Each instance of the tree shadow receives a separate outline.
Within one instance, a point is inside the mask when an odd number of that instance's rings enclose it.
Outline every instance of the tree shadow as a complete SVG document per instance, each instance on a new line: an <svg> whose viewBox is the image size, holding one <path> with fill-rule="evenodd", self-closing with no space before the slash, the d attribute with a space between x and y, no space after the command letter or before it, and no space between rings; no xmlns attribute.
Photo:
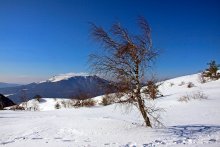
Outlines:
<svg viewBox="0 0 220 147"><path fill-rule="evenodd" d="M212 134L216 132L220 132L220 126L214 125L183 125L181 126L173 126L168 128L168 134L173 135L177 135L175 136L180 137L189 138L194 137L202 135L208 135Z"/></svg>
<svg viewBox="0 0 220 147"><path fill-rule="evenodd" d="M0 117L0 119L3 118L20 118L18 117Z"/></svg>
<svg viewBox="0 0 220 147"><path fill-rule="evenodd" d="M220 126L218 125L181 125L179 126L172 126L164 129L160 129L155 132L160 133L161 133L162 136L158 137L157 139L147 143L143 144L143 147L153 147L165 145L166 146L177 146L177 144L179 144L191 146L193 145L202 143L202 144L206 143L208 147L209 144L218 142L219 144L219 139L216 139L216 136L219 136L220 130ZM205 136L208 138L204 138L200 139L199 140L200 136ZM215 136L211 136L213 133L214 135ZM217 134L218 135L215 135L216 132ZM129 144L126 145L129 146Z"/></svg>
<svg viewBox="0 0 220 147"><path fill-rule="evenodd" d="M157 99L161 99L174 95L172 94L167 94L165 95L161 95L156 98Z"/></svg>

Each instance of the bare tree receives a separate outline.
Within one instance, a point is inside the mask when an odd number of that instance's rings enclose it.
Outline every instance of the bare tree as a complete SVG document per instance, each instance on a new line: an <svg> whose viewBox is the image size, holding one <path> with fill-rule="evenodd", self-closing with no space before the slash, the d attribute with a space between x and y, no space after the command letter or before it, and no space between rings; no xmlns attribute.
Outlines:
<svg viewBox="0 0 220 147"><path fill-rule="evenodd" d="M140 111L147 127L152 127L151 120L150 122L149 116L151 112L145 105L144 97L141 96L141 89L142 81L148 71L147 69L151 66L152 61L158 56L158 51L152 47L151 30L149 25L147 21L141 16L138 20L138 25L140 28L140 35L133 35L129 33L127 29L121 26L119 22L112 25L111 30L107 31L102 28L94 24L91 25L91 33L93 38L103 46L103 52L100 54L94 54L90 55L90 60L92 71L96 74L100 74L107 77L116 80L111 85L119 94L125 96L119 100L120 103L131 104L135 105Z"/></svg>

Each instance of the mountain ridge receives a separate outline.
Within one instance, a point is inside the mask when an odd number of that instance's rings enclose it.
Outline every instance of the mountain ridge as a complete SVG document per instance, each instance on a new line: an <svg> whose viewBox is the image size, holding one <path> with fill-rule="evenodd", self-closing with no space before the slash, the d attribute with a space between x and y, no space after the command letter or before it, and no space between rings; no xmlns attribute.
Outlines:
<svg viewBox="0 0 220 147"><path fill-rule="evenodd" d="M89 75L85 76L81 75L76 75L78 76L70 76L67 78L62 79L54 81L56 80L48 80L44 82L34 83L32 83L25 85L14 87L4 88L0 88L0 93L2 93L5 95L9 95L8 97L15 102L22 102L21 97L25 95L27 99L31 99L36 95L41 95L42 97L53 98L74 98L78 96L83 93L87 95L88 97L92 97L104 94L104 91L102 86L109 83L110 82L106 80L99 77L95 75Z"/></svg>
<svg viewBox="0 0 220 147"><path fill-rule="evenodd" d="M12 83L10 83L0 82L0 88L13 87L20 86L20 84Z"/></svg>

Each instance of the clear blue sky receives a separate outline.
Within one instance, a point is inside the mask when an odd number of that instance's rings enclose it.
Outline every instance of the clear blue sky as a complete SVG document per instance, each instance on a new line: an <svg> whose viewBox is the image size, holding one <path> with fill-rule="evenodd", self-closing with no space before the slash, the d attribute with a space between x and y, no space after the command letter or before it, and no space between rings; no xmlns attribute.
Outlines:
<svg viewBox="0 0 220 147"><path fill-rule="evenodd" d="M89 26L88 22L93 22L106 28L109 28L113 22L119 21L131 31L136 31L136 20L139 15L144 16L149 22L151 26L154 46L162 50L161 54L156 63L155 72L161 77L173 77L186 74L195 73L205 68L207 62L213 59L220 63L220 0L129 0L0 0L0 81L5 82L26 83L43 80L57 74L71 72L88 72L87 62L89 54L95 51L99 46L93 42L89 33Z"/></svg>

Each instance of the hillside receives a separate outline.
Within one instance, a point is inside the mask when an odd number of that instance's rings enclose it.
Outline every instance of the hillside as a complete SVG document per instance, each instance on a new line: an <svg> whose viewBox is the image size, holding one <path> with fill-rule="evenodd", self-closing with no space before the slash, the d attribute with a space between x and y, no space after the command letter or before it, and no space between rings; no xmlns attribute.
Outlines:
<svg viewBox="0 0 220 147"><path fill-rule="evenodd" d="M96 106L89 108L70 108L55 110L54 105L68 99L53 99L43 98L38 105L40 111L27 112L21 111L1 111L0 114L1 117L0 122L2 126L0 129L0 144L7 146L55 146L117 146L163 146L200 146L205 147L209 146L216 147L220 146L220 96L220 80L212 81L202 84L198 81L198 74L193 74L164 81L160 88L161 91L164 96L159 98L154 101L148 99L148 103L152 104L164 109L161 113L161 120L165 126L164 128L145 128L141 117L135 107L131 110L117 104L106 106L100 106L101 96L92 98L97 101ZM183 101L179 99L185 96L191 99L187 101ZM193 82L194 86L190 88L187 87L189 82ZM30 107L35 100L28 101Z"/></svg>
<svg viewBox="0 0 220 147"><path fill-rule="evenodd" d="M6 97L4 95L0 94L0 110L1 110L5 107L7 107L15 105L15 103Z"/></svg>

